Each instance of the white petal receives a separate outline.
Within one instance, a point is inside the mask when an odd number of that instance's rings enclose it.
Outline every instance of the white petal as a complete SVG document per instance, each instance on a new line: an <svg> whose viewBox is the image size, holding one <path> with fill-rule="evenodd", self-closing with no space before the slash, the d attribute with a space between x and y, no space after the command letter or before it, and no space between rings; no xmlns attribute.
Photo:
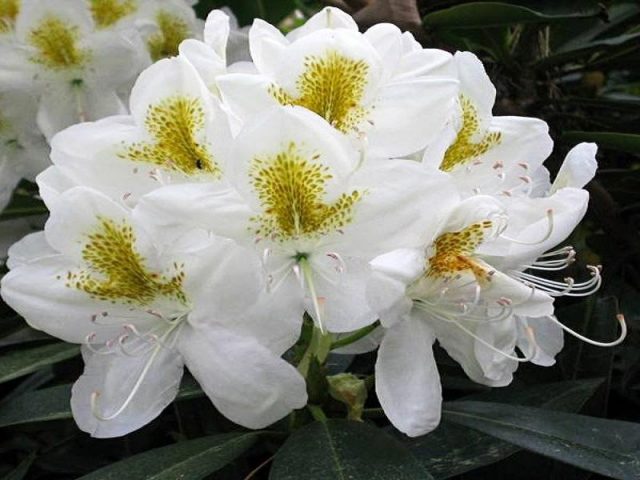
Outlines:
<svg viewBox="0 0 640 480"><path fill-rule="evenodd" d="M197 71L203 81L212 92L215 92L216 86L216 81L217 77L225 73L226 69L226 65L223 57L219 57L209 46L199 40L191 39L187 39L182 42L179 47L180 56L185 57Z"/></svg>
<svg viewBox="0 0 640 480"><path fill-rule="evenodd" d="M260 19L255 19L249 31L249 40L251 56L257 68L261 73L269 75L275 74L274 65L279 65L281 57L288 42L280 31L275 27Z"/></svg>
<svg viewBox="0 0 640 480"><path fill-rule="evenodd" d="M34 233L30 233L14 244L8 250L8 259L6 264L9 269L13 269L40 258L56 255L60 254L52 248L46 241L43 231L39 231ZM28 223L21 219L26 225L25 233L34 229ZM1 222L3 227L6 222Z"/></svg>
<svg viewBox="0 0 640 480"><path fill-rule="evenodd" d="M218 410L229 419L242 426L255 429L265 427L284 417L293 410L305 406L307 398L305 381L295 368L274 354L254 339L234 334L222 328L213 327L205 329L185 328L180 337L179 348L189 369Z"/></svg>
<svg viewBox="0 0 640 480"><path fill-rule="evenodd" d="M322 29L345 29L357 32L359 27L350 15L335 7L326 7L306 21L304 25L292 31L287 35L287 39L291 41L297 40L312 33Z"/></svg>
<svg viewBox="0 0 640 480"><path fill-rule="evenodd" d="M275 98L269 93L269 89L273 82L268 77L261 75L242 73L231 73L219 76L216 80L218 88L224 101L229 107L234 114L238 116L241 120L246 121L250 119L257 114L278 104Z"/></svg>
<svg viewBox="0 0 640 480"><path fill-rule="evenodd" d="M0 290L4 301L23 317L34 328L72 343L84 343L88 335L96 333L95 342L104 342L118 335L122 323L131 323L131 314L128 308L123 309L106 302L92 300L85 292L66 286L66 275L77 266L66 259L62 254L38 258L13 269L3 277ZM109 311L109 324L102 324L101 312ZM92 321L97 315L100 323Z"/></svg>
<svg viewBox="0 0 640 480"><path fill-rule="evenodd" d="M309 260L314 270L314 285L320 304L322 322L328 331L337 333L353 331L373 323L377 320L377 314L370 307L366 298L366 287L371 275L370 267L366 261L354 258L344 258L344 265L338 265L335 260L329 257L314 256ZM307 298L307 312L318 322L312 299ZM340 268L340 272L335 270Z"/></svg>
<svg viewBox="0 0 640 480"><path fill-rule="evenodd" d="M597 152L597 145L594 143L581 143L570 150L565 159L555 179L550 192L553 193L560 189L567 187L580 188L584 187L595 175L598 165L595 157Z"/></svg>
<svg viewBox="0 0 640 480"><path fill-rule="evenodd" d="M236 139L232 156L234 161L229 170L230 180L255 210L261 209L261 204L251 185L249 171L256 157L264 159L287 151L293 145L299 154L310 160L316 155L320 156L315 160L328 167L333 178L326 184L328 198L344 194L345 180L358 163L358 153L350 148L344 137L318 116L301 107L276 107L255 118L252 122L248 123Z"/></svg>
<svg viewBox="0 0 640 480"><path fill-rule="evenodd" d="M442 79L418 78L389 84L381 89L370 118L373 128L368 138L369 147L372 153L392 157L399 157L413 153L423 148L435 139L442 127L454 111L458 85L455 79Z"/></svg>
<svg viewBox="0 0 640 480"><path fill-rule="evenodd" d="M333 239L336 244L335 249L343 254L370 258L398 248L413 248L423 246L433 238L440 224L459 199L454 188L445 174L427 170L420 163L409 160L383 160L365 162L364 166L353 175L350 188L366 192L362 199L356 206L353 222L344 227L344 234Z"/></svg>
<svg viewBox="0 0 640 480"><path fill-rule="evenodd" d="M517 368L518 362L500 355L496 360L492 356L493 352L469 334L465 332L456 325L457 320L446 321L436 318L431 318L426 314L425 318L429 323L439 343L455 361L461 365L467 375L475 382L495 387L508 385L512 381L513 373ZM492 361L490 364L482 364L476 353L476 349L486 352ZM478 324L465 321L464 326L476 335L475 331ZM482 337L488 337L487 332L483 332ZM504 352L508 354L513 354L512 350ZM487 376L485 372L490 372L492 376ZM494 340L502 340L498 338Z"/></svg>
<svg viewBox="0 0 640 480"><path fill-rule="evenodd" d="M120 223L128 220L130 214L127 210L99 192L85 187L75 187L60 195L45 227L45 233L48 243L57 251L65 254L70 258L80 261L82 257L82 251L86 243L87 235L94 231L99 222L99 218L111 219L116 222Z"/></svg>
<svg viewBox="0 0 640 480"><path fill-rule="evenodd" d="M518 342L519 348L524 352L530 352L534 348L531 344L529 337L523 328L527 326L531 328L536 344L536 349L535 354L531 362L537 365L544 366L551 366L555 364L555 356L561 351L564 346L564 332L558 324L552 321L547 317L521 317Z"/></svg>
<svg viewBox="0 0 640 480"><path fill-rule="evenodd" d="M222 10L212 10L207 17L204 30L204 41L218 56L220 58L224 60L226 56L226 48L230 30L230 20L228 15Z"/></svg>
<svg viewBox="0 0 640 480"><path fill-rule="evenodd" d="M531 187L530 175L538 169L551 152L553 147L553 142L548 132L548 125L540 119L524 117L505 117L493 117L489 126L488 132L499 132L501 136L499 143L487 150L484 154L461 165L452 172L460 189L471 195L474 191L489 195L500 194L506 191L513 195L519 192L527 192ZM481 137L486 133L479 132Z"/></svg>
<svg viewBox="0 0 640 480"><path fill-rule="evenodd" d="M162 243L169 244L193 228L199 228L223 237L231 238L240 241L246 240L249 220L253 214L242 197L234 190L223 185L204 183L200 184L185 184L165 186L144 196L134 210L134 217L142 221L149 226L150 233Z"/></svg>
<svg viewBox="0 0 640 480"><path fill-rule="evenodd" d="M183 360L174 349L157 345L146 347L146 352L133 356L121 354L100 355L84 350L85 369L83 374L75 383L72 390L71 405L74 418L80 429L97 438L107 438L125 435L142 427L158 416L174 399L178 391L183 371ZM112 420L102 420L96 417L92 411L91 398L97 392L95 407L99 415L107 417L117 412L134 390L134 395L123 411ZM141 377L140 385L135 386Z"/></svg>
<svg viewBox="0 0 640 480"><path fill-rule="evenodd" d="M413 437L425 434L436 428L440 421L442 396L440 380L432 349L434 338L433 332L421 320L413 319L401 323L386 331L379 350L376 365L376 393L385 413L395 427L409 436Z"/></svg>
<svg viewBox="0 0 640 480"><path fill-rule="evenodd" d="M470 52L455 52L454 59L458 69L458 77L460 81L460 89L461 93L469 98L477 108L481 127L484 119L490 119L496 95L496 91L487 74L482 63L477 56Z"/></svg>

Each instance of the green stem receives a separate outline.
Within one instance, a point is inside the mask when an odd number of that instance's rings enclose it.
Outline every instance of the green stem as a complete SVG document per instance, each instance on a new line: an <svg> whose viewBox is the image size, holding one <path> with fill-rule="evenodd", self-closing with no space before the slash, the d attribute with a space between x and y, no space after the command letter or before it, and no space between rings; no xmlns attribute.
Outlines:
<svg viewBox="0 0 640 480"><path fill-rule="evenodd" d="M310 412L315 420L323 423L327 421L327 417L321 407L316 405L308 404L307 407Z"/></svg>
<svg viewBox="0 0 640 480"><path fill-rule="evenodd" d="M342 338L338 339L331 344L331 350L343 347L351 344L363 338L372 332L381 325L378 320L372 324L362 328L347 336Z"/></svg>
<svg viewBox="0 0 640 480"><path fill-rule="evenodd" d="M323 333L319 328L314 326L311 340L298 366L298 371L306 378L308 373L309 365L313 357L317 357L319 364L324 364L330 351L332 343L332 338L330 334Z"/></svg>

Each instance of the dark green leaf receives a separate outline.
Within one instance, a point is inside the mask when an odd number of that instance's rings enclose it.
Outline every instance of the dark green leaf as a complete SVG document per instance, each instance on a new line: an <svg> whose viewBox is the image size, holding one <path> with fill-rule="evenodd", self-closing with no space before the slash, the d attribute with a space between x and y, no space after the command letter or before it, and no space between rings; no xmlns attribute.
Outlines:
<svg viewBox="0 0 640 480"><path fill-rule="evenodd" d="M462 401L449 403L443 411L444 418L452 422L470 427L532 451L587 470L615 478L625 480L637 479L640 475L640 428L634 423L590 417L536 408L488 402Z"/></svg>
<svg viewBox="0 0 640 480"><path fill-rule="evenodd" d="M36 453L32 453L24 459L16 468L5 476L4 476L2 480L21 480L25 477L29 470L36 457Z"/></svg>
<svg viewBox="0 0 640 480"><path fill-rule="evenodd" d="M206 18L206 16L213 8L220 8L224 6L229 6L237 17L240 24L242 26L251 24L254 18L261 18L273 24L276 24L289 14L296 8L296 4L295 0L237 0L230 2L227 0L201 0L196 7L197 12L201 18Z"/></svg>
<svg viewBox="0 0 640 480"><path fill-rule="evenodd" d="M0 356L0 383L2 383L28 374L48 365L63 361L75 356L79 353L79 346L65 343L55 343L42 346L12 351Z"/></svg>
<svg viewBox="0 0 640 480"><path fill-rule="evenodd" d="M308 425L294 433L285 443L276 455L270 475L270 480L348 480L427 480L433 477L411 456L409 451L400 442L373 426L362 423L343 420L329 420L325 422L318 422Z"/></svg>
<svg viewBox="0 0 640 480"><path fill-rule="evenodd" d="M70 401L72 385L66 384L26 393L16 398L12 401L0 404L0 427L28 423L72 418L72 413L70 407ZM175 400L187 400L205 395L197 384L192 378L184 380Z"/></svg>
<svg viewBox="0 0 640 480"><path fill-rule="evenodd" d="M449 478L501 460L519 451L519 447L461 425L443 421L436 430L427 435L405 441L416 459L437 479ZM579 381L559 382L553 384L537 385L525 388L509 388L494 389L488 392L466 396L464 400L492 401L499 400L506 403L531 406L539 406L562 411L578 411L602 383L601 379Z"/></svg>
<svg viewBox="0 0 640 480"><path fill-rule="evenodd" d="M256 441L259 435L255 432L216 435L182 442L176 444L147 451L108 466L84 476L79 480L119 480L123 479L132 480L199 480L227 465L251 447Z"/></svg>
<svg viewBox="0 0 640 480"><path fill-rule="evenodd" d="M568 131L563 134L562 139L569 142L596 142L599 146L632 153L640 153L640 135L636 134L607 132Z"/></svg>
<svg viewBox="0 0 640 480"><path fill-rule="evenodd" d="M559 14L546 14L521 6L495 2L475 2L454 6L447 9L436 11L427 15L423 19L425 26L433 28L483 28L526 23L550 23L568 21L577 19L594 17L599 12L595 11L583 13Z"/></svg>

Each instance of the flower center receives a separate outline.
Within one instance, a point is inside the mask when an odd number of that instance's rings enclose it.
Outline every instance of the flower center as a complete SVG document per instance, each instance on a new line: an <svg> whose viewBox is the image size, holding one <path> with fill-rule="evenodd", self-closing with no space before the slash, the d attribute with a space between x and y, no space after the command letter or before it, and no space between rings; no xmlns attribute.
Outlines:
<svg viewBox="0 0 640 480"><path fill-rule="evenodd" d="M221 171L209 150L209 145L198 141L195 135L205 127L205 114L201 99L177 96L165 99L159 103L149 107L146 115L145 124L147 130L154 139L154 142L142 142L131 145L119 157L133 161L148 163L160 166L189 175L200 173L207 173L217 177L221 176Z"/></svg>
<svg viewBox="0 0 640 480"><path fill-rule="evenodd" d="M47 16L41 20L37 27L30 31L28 38L29 43L38 51L29 59L33 62L42 65L47 68L55 70L60 70L80 66L88 60L90 52L86 49L78 48L78 42L80 35L79 27L65 23L62 19L54 16Z"/></svg>
<svg viewBox="0 0 640 480"><path fill-rule="evenodd" d="M147 45L151 56L154 61L164 58L178 55L178 48L181 42L189 37L189 28L187 22L182 19L177 17L166 11L159 11L156 16L158 31L149 37L147 41Z"/></svg>
<svg viewBox="0 0 640 480"><path fill-rule="evenodd" d="M462 127L458 133L456 140L447 150L440 166L441 170L449 172L461 165L467 164L483 154L500 143L501 139L501 132L492 132L480 135L480 127L477 110L471 101L464 96L460 96L460 101L462 112ZM474 140L480 138L478 141Z"/></svg>
<svg viewBox="0 0 640 480"><path fill-rule="evenodd" d="M461 272L470 271L479 283L490 280L489 271L473 259L472 255L485 238L485 231L492 228L492 221L485 221L474 223L459 231L445 233L439 236L435 242L435 254L427 260L429 267L425 275L429 277L450 278Z"/></svg>
<svg viewBox="0 0 640 480"><path fill-rule="evenodd" d="M334 51L328 51L324 56L320 57L309 56L305 58L304 71L297 80L296 84L299 95L295 96L274 85L270 88L270 92L280 104L301 106L310 110L325 118L332 126L345 133L355 130L362 121L367 113L366 109L360 106L366 85L369 68L368 64L362 60L353 60Z"/></svg>
<svg viewBox="0 0 640 480"><path fill-rule="evenodd" d="M319 236L338 230L351 222L355 205L363 196L363 192L354 191L340 195L334 202L325 203L326 183L333 178L328 167L319 162L320 155L316 154L308 157L300 152L293 142L287 149L275 155L265 158L254 158L249 173L252 185L263 207L263 214L252 219L257 225L255 232L259 237L269 237L280 241L294 238Z"/></svg>
<svg viewBox="0 0 640 480"><path fill-rule="evenodd" d="M180 265L174 264L175 274L168 277L148 270L145 264L145 260L135 249L135 237L132 227L124 222L118 223L108 218L98 218L99 222L96 229L88 235L88 240L82 251L82 258L90 268L76 272L68 272L65 286L83 291L93 298L112 302L123 301L128 304L148 305L159 296L169 297L184 304L188 301L182 287L185 275Z"/></svg>
<svg viewBox="0 0 640 480"><path fill-rule="evenodd" d="M12 29L20 9L20 4L19 0L0 0L0 34L7 33Z"/></svg>
<svg viewBox="0 0 640 480"><path fill-rule="evenodd" d="M90 0L90 9L96 26L100 29L107 28L115 24L123 18L137 11L138 7L136 0Z"/></svg>

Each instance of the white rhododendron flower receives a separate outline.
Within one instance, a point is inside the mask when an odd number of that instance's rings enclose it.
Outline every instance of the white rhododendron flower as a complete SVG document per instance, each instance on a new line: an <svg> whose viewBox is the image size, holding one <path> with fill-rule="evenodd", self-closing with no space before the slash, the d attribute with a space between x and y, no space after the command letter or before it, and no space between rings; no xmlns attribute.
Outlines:
<svg viewBox="0 0 640 480"><path fill-rule="evenodd" d="M182 248L158 250L145 232L144 225L134 222L129 211L98 192L84 187L76 187L63 193L53 207L44 232L28 236L10 250L11 272L2 279L2 297L34 327L73 343L82 343L86 370L73 387L72 406L74 417L81 428L97 437L119 436L141 427L157 416L175 397L185 363L220 411L239 424L253 428L267 426L306 402L305 383L293 367L280 358L281 347L263 334L260 338L252 331L269 331L265 324L280 319L270 317L267 304L257 306L262 315L257 323L252 320L251 309L259 297L258 257L226 240L216 239L178 243ZM278 324L268 328L278 330Z"/></svg>
<svg viewBox="0 0 640 480"><path fill-rule="evenodd" d="M235 141L225 175L233 190L221 189L220 184L178 185L156 190L141 200L140 214L146 215L149 223L157 223L157 236L170 240L186 223L258 248L264 257L264 266L271 288L291 286L290 295L306 294L307 310L321 328L334 332L350 331L371 324L377 319L365 301L364 291L369 272L367 261L395 245L418 246L433 232L446 209L454 204L456 198L444 174L426 171L416 162L405 160L394 161L362 160L358 152L322 118L299 107L277 107L247 123ZM443 210L423 215L436 200ZM296 275L304 289L294 282L286 281Z"/></svg>
<svg viewBox="0 0 640 480"><path fill-rule="evenodd" d="M553 143L548 133L548 125L540 119L514 116L492 116L492 110L495 102L496 90L486 73L480 60L470 52L457 52L453 58L460 86L455 114L441 131L436 140L426 149L423 160L426 165L450 173L463 195L481 194L511 196L528 192L534 187L532 177L552 151Z"/></svg>
<svg viewBox="0 0 640 480"><path fill-rule="evenodd" d="M126 111L115 90L136 76L148 60L137 32L126 30L115 32L97 30L86 2L82 0L60 0L44 3L33 0L22 0L15 24L15 37L13 41L0 44L0 91L25 90L39 96L38 124L43 132L48 137L65 127L80 122Z"/></svg>
<svg viewBox="0 0 640 480"><path fill-rule="evenodd" d="M397 428L411 436L424 434L436 427L440 417L440 388L438 374L430 347L435 340L460 364L472 380L491 386L506 386L512 381L512 375L520 362L527 361L546 366L551 365L563 344L563 330L595 345L612 346L620 343L626 335L626 326L619 317L622 331L617 341L606 343L589 340L560 323L553 315L553 297L589 295L599 288L601 281L599 267L589 266L591 278L583 283L567 278L561 282L548 279L538 274L563 270L574 260L575 252L569 246L547 252L567 237L585 214L588 193L580 188L588 177L571 178L569 170L582 162L593 165L595 149L584 143L570 152L559 181L575 185L562 188L548 197L520 199L507 204L489 196L473 196L456 207L432 243L423 249L400 249L378 257L371 262L376 273L369 286L368 295L387 331L381 342L376 368L376 392L387 415ZM516 354L516 346L522 351L523 357Z"/></svg>
<svg viewBox="0 0 640 480"><path fill-rule="evenodd" d="M617 345L627 332L621 315L621 338L609 343L592 341L565 326L554 315L555 297L591 295L602 283L599 265L587 265L582 277L557 279L577 255L565 242L585 214L590 196L583 188L596 174L595 144L580 144L571 150L552 184L544 162L553 147L546 122L533 118L492 116L496 92L480 61L472 53L425 49L410 35L389 24L377 24L362 34L349 14L327 7L287 35L260 19L254 21L247 38L227 12L212 10L205 23L195 18L191 0L58 0L47 2L0 0L0 208L5 205L20 178L32 179L47 165L46 137L50 140L52 165L37 176L39 194L51 213L43 232L31 233L10 248L1 297L33 327L81 346L86 369L73 388L71 407L78 426L97 438L124 435L152 421L175 398L185 365L221 414L247 428L263 428L306 405L308 387L313 418L323 419L322 407L314 396L329 353L358 353L378 349L375 380L377 396L391 423L410 437L433 431L440 419L442 390L432 347L436 340L473 381L494 387L509 385L520 362L553 365L566 332L597 346ZM362 396L366 382L356 379Z"/></svg>
<svg viewBox="0 0 640 480"><path fill-rule="evenodd" d="M39 134L34 121L37 108L34 98L25 93L0 94L0 212L6 206L10 199L14 188L22 178L27 178L33 181L38 173L46 167L49 162L48 157L48 147L43 136Z"/></svg>
<svg viewBox="0 0 640 480"><path fill-rule="evenodd" d="M251 55L258 74L232 74L217 81L222 95L234 113L244 120L274 105L297 105L316 113L338 130L360 144L364 141L370 153L388 156L408 155L425 147L438 133L444 121L451 113L457 89L457 82L446 67L451 60L450 54L437 50L422 50L408 33L402 34L396 27L387 24L375 26L362 35L351 17L335 8L325 8L301 27L285 36L272 26L256 19L249 33Z"/></svg>
<svg viewBox="0 0 640 480"><path fill-rule="evenodd" d="M98 121L79 124L64 130L53 138L51 158L55 165L40 176L46 187L40 193L46 197L49 188L64 189L71 185L85 185L100 190L114 199L125 199L128 204L134 204L141 195L165 184L192 181L220 182L231 139L231 134L226 114L222 110L218 100L211 95L191 64L181 57L160 60L141 74L132 91L130 101L131 115L109 117Z"/></svg>

